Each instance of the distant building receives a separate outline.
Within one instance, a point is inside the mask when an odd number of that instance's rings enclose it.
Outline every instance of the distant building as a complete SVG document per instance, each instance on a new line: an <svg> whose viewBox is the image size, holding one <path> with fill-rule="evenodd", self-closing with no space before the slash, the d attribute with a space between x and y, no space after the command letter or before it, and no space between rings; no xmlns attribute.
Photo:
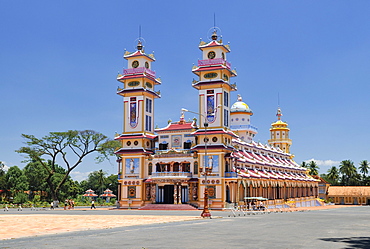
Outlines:
<svg viewBox="0 0 370 249"><path fill-rule="evenodd" d="M312 177L318 180L319 180L318 185L318 197L324 200L327 200L328 198L328 190L330 186L330 183L329 183L325 180L319 176L317 175L313 175Z"/></svg>
<svg viewBox="0 0 370 249"><path fill-rule="evenodd" d="M222 209L231 204L240 204L248 197L263 197L273 201L305 201L318 196L318 181L307 174L305 169L297 164L290 153L291 140L287 123L281 120L282 113L279 107L277 115L278 121L272 123L270 144L263 144L252 141L258 129L250 124L252 111L239 95L235 103L231 104L230 92L237 90L236 85L231 83L231 78L238 74L227 60L227 55L230 51L229 45L224 45L215 30L209 42L200 41L199 48L202 52L202 58L191 70L199 78L192 81L192 87L196 89L199 101L198 109L193 111L198 118L186 122L184 112L193 112L184 109L179 121L175 122L170 121L166 127L154 129L154 120L155 116L154 101L162 96L154 88L162 83L152 68L152 64L155 60L154 55L145 53L141 41L138 42L137 51L124 53L124 57L128 62L128 67L116 79L124 85L117 92L123 99L124 117L123 132L117 135L115 139L122 142L122 147L115 152L120 158L118 162L118 179L119 185L118 198L119 206L123 208L139 208L147 204L176 204L187 203L202 208L204 201L204 191L207 187L211 209ZM186 108L187 100L179 99ZM205 168L209 169L205 180ZM172 89L176 91L176 86L172 85Z"/></svg>
<svg viewBox="0 0 370 249"><path fill-rule="evenodd" d="M334 203L342 205L346 204L357 205L370 205L370 186L330 186L328 190L328 198L333 200Z"/></svg>

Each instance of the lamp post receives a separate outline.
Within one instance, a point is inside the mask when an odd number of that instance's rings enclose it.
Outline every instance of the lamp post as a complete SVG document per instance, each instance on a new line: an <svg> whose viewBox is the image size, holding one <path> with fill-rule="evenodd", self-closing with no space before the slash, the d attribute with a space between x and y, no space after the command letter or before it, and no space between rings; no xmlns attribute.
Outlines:
<svg viewBox="0 0 370 249"><path fill-rule="evenodd" d="M205 136L204 140L205 148L205 155L204 160L207 162L204 162L204 168L203 173L205 177L205 181L204 200L204 206L203 210L201 214L201 217L206 218L211 218L211 213L209 212L208 205L208 190L207 177L209 169L207 154L207 141L208 143L207 130L208 124L207 119L203 114L187 110L188 109L182 108L181 111L186 112L188 112L203 116L204 120Z"/></svg>

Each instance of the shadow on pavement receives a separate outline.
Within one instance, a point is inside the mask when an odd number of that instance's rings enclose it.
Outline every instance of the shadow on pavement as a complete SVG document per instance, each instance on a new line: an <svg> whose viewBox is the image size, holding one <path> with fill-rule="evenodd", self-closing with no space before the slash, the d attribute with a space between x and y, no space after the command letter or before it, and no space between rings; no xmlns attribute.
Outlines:
<svg viewBox="0 0 370 249"><path fill-rule="evenodd" d="M336 242L343 243L347 244L346 248L370 248L370 237L349 237L347 238L321 238L320 240L326 241L329 242Z"/></svg>

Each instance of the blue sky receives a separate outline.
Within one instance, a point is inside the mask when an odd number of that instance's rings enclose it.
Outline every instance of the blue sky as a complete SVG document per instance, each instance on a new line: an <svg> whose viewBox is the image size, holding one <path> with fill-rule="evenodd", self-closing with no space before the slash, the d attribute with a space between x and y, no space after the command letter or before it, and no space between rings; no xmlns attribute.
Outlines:
<svg viewBox="0 0 370 249"><path fill-rule="evenodd" d="M237 70L238 76L232 80L238 84L238 92L232 93L232 100L239 93L254 112L251 121L260 130L255 140L265 143L269 138L269 128L275 117L279 93L283 119L290 125L293 144L291 149L298 163L311 159L317 160L323 174L332 165L338 165L341 160L351 159L357 165L362 159L370 160L369 147L370 69L370 1L364 1L224 1L103 1L5 1L0 2L0 91L1 95L0 158L8 166L25 166L23 157L14 151L23 145L22 133L43 136L52 131L59 131L92 129L113 137L116 131L122 132L122 98L116 94L117 87L122 85L115 78L127 64L122 57L124 50L133 51L139 28L146 42L146 52L155 52L156 60L153 67L163 84L157 87L163 97L155 102L155 124L163 128L169 119L178 120L181 108L197 110L197 91L190 86L194 76L190 68L202 56L198 46L201 37L207 41L207 32L213 25L213 17L216 13L216 25L221 29L224 43L230 42L231 51L227 58ZM116 173L115 161L95 164L91 155L76 171L72 176L80 181L88 172L101 169L109 173Z"/></svg>

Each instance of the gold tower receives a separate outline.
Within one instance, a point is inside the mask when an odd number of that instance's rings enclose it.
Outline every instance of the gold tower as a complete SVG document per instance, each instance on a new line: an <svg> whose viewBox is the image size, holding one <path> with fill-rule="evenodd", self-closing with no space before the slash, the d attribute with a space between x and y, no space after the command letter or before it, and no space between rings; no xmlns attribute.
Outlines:
<svg viewBox="0 0 370 249"><path fill-rule="evenodd" d="M276 116L277 116L278 120L275 122L271 124L270 132L271 136L271 137L268 141L269 144L273 146L281 149L282 151L286 153L290 153L290 146L292 145L292 141L289 137L289 132L290 130L287 123L281 120L282 113L280 108L278 108Z"/></svg>

